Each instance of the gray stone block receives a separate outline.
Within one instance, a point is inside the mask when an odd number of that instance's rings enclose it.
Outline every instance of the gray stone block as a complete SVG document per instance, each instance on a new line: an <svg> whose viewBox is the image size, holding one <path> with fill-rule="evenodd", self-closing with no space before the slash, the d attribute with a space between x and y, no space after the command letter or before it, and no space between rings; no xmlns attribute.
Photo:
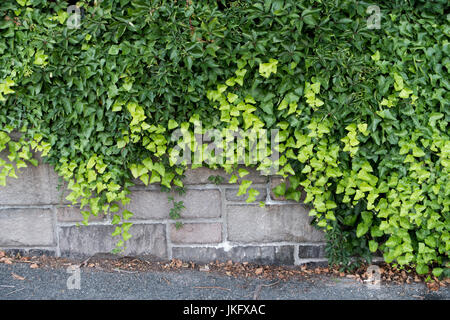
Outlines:
<svg viewBox="0 0 450 320"><path fill-rule="evenodd" d="M112 237L111 234L115 228L114 226L104 225L94 225L90 226L79 226L61 227L59 231L59 240L61 255L74 258L87 256L91 256L98 253L109 253L114 249L116 244L121 239L118 237ZM134 256L148 255L163 259L167 258L166 238L165 225L161 224L147 224L143 225L133 225L128 232L133 236L126 243L127 248L123 254Z"/></svg>
<svg viewBox="0 0 450 320"><path fill-rule="evenodd" d="M225 194L226 200L231 201L246 201L248 197L248 194L244 195L238 196L237 197L238 189L234 188L228 188L225 190ZM265 201L267 192L265 187L257 187L253 189L259 190L260 194L256 197L255 201Z"/></svg>
<svg viewBox="0 0 450 320"><path fill-rule="evenodd" d="M62 192L57 190L58 184L58 177L51 166L42 163L42 159L38 156L35 157L39 160L39 165L36 167L30 164L25 168L16 169L16 174L19 179L8 177L6 183L6 187L0 187L0 205L37 205L54 204L62 202L60 196ZM6 158L7 154L4 150L0 155L1 158L9 162Z"/></svg>
<svg viewBox="0 0 450 320"><path fill-rule="evenodd" d="M37 257L42 256L55 257L56 255L55 250L56 252L56 248L54 249L4 249L5 253L9 256L18 256L18 255L22 257Z"/></svg>
<svg viewBox="0 0 450 320"><path fill-rule="evenodd" d="M285 196L281 196L277 197L274 192L273 189L277 187L279 185L283 183L285 183L286 187L286 191L290 186L290 183L289 178L283 178L279 176L272 176L270 179L270 197L272 200L281 201L286 201L291 203L295 203L295 201L293 200L287 200ZM302 186L300 186L296 189L302 192L301 193L300 202L303 202L306 198L307 195Z"/></svg>
<svg viewBox="0 0 450 320"><path fill-rule="evenodd" d="M261 264L280 265L294 265L294 259L293 254L294 250L293 246L284 245L282 246L242 246L234 247L227 251L222 248L208 247L173 247L172 252L172 257L185 261L191 261L199 263L208 263L217 260L221 262L231 260L234 262L248 262Z"/></svg>
<svg viewBox="0 0 450 320"><path fill-rule="evenodd" d="M0 247L22 247L37 246L41 247L52 246L55 244L53 233L53 214L51 209L37 209L31 208L29 209L6 209L0 210Z"/></svg>
<svg viewBox="0 0 450 320"><path fill-rule="evenodd" d="M252 242L276 242L281 241L304 242L318 242L323 241L323 233L313 227L310 223L311 220L305 207L299 204L285 204L281 205L266 205L265 209L258 206L240 205L227 205L228 227L228 240L247 243Z"/></svg>
<svg viewBox="0 0 450 320"><path fill-rule="evenodd" d="M222 214L221 195L219 190L209 189L203 190L188 190L185 195L181 196L178 195L174 197L176 201L183 201L185 207L180 214L182 218L216 218L221 217Z"/></svg>
<svg viewBox="0 0 450 320"><path fill-rule="evenodd" d="M56 208L57 214L57 221L65 223L76 222L78 223L83 221L83 217L81 213L81 209L78 207L71 207L66 206L62 207L58 207ZM105 215L101 213L100 212L97 216L91 215L89 219L89 222L95 222L102 221L105 219ZM84 207L83 210L89 211L89 207Z"/></svg>
<svg viewBox="0 0 450 320"><path fill-rule="evenodd" d="M219 243L222 241L222 223L189 223L187 224L183 224L183 226L177 230L174 223L170 225L170 238L173 243L182 244L189 244L187 243L196 244Z"/></svg>
<svg viewBox="0 0 450 320"><path fill-rule="evenodd" d="M306 259L302 261L300 261L299 265L304 266L306 266L307 269L314 269L319 267L322 268L329 267L328 261L326 259L322 259L312 260Z"/></svg>
<svg viewBox="0 0 450 320"><path fill-rule="evenodd" d="M221 216L221 196L219 190L209 189L204 190L187 190L186 194L181 196L172 192L175 201L183 201L185 208L180 212L181 218L216 218ZM133 191L130 196L131 200L126 209L134 213L132 219L137 220L150 219L168 219L170 210L173 206L168 199L168 194L160 191L141 190L139 191Z"/></svg>
<svg viewBox="0 0 450 320"><path fill-rule="evenodd" d="M325 244L309 245L311 244L300 244L299 247L298 257L301 259L314 258L312 259L321 258L325 258Z"/></svg>
<svg viewBox="0 0 450 320"><path fill-rule="evenodd" d="M158 191L132 191L130 195L131 200L129 204L124 207L133 213L134 213L133 220L150 219L167 219L169 215L170 206L167 193L162 192Z"/></svg>

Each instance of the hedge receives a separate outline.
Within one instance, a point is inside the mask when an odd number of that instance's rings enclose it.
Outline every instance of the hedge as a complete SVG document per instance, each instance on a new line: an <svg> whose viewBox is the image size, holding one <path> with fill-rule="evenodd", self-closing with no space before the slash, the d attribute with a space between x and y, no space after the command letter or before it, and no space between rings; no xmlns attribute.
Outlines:
<svg viewBox="0 0 450 320"><path fill-rule="evenodd" d="M162 1L133 0L78 2L78 9L62 1L34 0L3 0L0 7L0 151L8 147L10 163L0 159L0 184L5 185L6 177L16 177L16 169L37 163L31 151L38 151L66 182L70 193L67 199L83 207L84 224L92 216L104 212L112 215L119 249L125 248L133 213L121 208L130 201L127 196L134 180L161 185L164 190L173 189L183 190L183 175L189 163L176 161L177 157L205 150L204 146L188 139L188 148L172 136L177 130L191 138L210 129L244 133L265 130L271 143L270 149L258 143L256 149L280 154L279 159L267 157L255 163L247 159L244 164L262 171L276 164L279 168L276 173L287 180L273 190L291 200L300 201L301 190L305 190L315 225L326 232L329 263L347 267L370 261L374 253L381 253L387 263L412 267L422 274L431 272L436 276L448 275L450 240L450 195L449 168L450 144L448 132L449 108L449 17L445 12L447 1L395 0L379 1L375 4L352 0ZM232 175L231 182L239 183L239 194L247 194L250 203L258 193L246 178L248 172L235 164L210 161L218 154L204 152L204 159L193 167L223 168ZM254 141L250 136L239 152L249 151ZM275 130L279 144L274 147L268 131ZM10 140L13 129L23 133L18 141ZM194 132L199 123L203 126L200 132Z"/></svg>

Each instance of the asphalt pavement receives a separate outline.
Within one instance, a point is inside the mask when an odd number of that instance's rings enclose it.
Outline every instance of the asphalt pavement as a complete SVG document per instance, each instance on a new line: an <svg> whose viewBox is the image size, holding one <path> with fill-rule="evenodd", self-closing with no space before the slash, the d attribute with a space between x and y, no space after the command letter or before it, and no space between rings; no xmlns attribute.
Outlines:
<svg viewBox="0 0 450 320"><path fill-rule="evenodd" d="M59 268L55 269L43 268L31 269L28 263L8 264L0 264L0 300L87 300L140 300L144 299L157 300L298 300L419 300L450 300L450 292L448 287L442 288L438 291L429 291L425 284L421 283L403 284L382 284L377 287L358 282L353 279L341 278L319 275L306 280L293 279L286 281L272 281L255 278L236 278L220 274L192 270L139 272L126 272L122 271L114 272L100 271L88 268L74 269Z"/></svg>

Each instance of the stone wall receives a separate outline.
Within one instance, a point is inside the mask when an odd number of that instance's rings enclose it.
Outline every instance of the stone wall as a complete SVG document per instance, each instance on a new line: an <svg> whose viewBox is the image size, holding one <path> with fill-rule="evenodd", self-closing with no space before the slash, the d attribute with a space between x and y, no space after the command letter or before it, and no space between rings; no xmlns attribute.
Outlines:
<svg viewBox="0 0 450 320"><path fill-rule="evenodd" d="M254 172L248 177L255 182L253 187L260 191L258 200L266 200L266 208L261 208L258 203L247 204L244 197L236 196L238 186L226 184L228 176L223 172L200 168L187 172L185 181L187 193L183 196L174 195L176 200L182 200L186 208L181 213L183 228L176 230L174 221L169 218L170 205L166 193L160 192L158 186L146 186L139 184L132 188L131 202L126 208L134 213L130 232L133 236L129 241L125 255L137 255L160 260L176 258L187 261L206 262L218 260L290 265L324 261L324 235L311 226L306 205L276 198L270 191L272 186L279 183L279 178L261 176ZM43 253L78 258L111 251L114 247L116 239L111 237L113 229L108 216L92 217L88 226L78 226L82 219L79 208L66 206L58 188L58 177L49 165L41 164L35 168L24 168L18 173L19 179L8 178L6 187L0 187L0 250L18 250L30 254ZM225 178L223 186L212 184L207 178L212 175L220 175Z"/></svg>

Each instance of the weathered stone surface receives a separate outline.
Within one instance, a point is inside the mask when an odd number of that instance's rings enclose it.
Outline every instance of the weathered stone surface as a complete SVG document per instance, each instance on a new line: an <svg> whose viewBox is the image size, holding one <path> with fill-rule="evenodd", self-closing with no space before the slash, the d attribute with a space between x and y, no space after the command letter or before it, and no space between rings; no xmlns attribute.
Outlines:
<svg viewBox="0 0 450 320"><path fill-rule="evenodd" d="M17 179L9 177L6 180L6 187L0 187L0 205L35 205L54 204L64 202L64 200L61 201L61 196L62 192L58 190L58 177L53 168L47 164L43 164L42 159L38 154L34 155L40 164L36 167L30 164L25 168L16 169ZM8 153L4 151L0 153L0 157L9 163L7 157Z"/></svg>
<svg viewBox="0 0 450 320"><path fill-rule="evenodd" d="M66 206L62 207L58 207L56 208L57 214L57 221L65 223L76 222L78 223L83 221L83 217L81 213L81 209L78 207L71 207ZM103 221L105 219L105 215L99 212L98 216L91 215L89 218L89 222ZM90 209L86 208L82 209L87 211Z"/></svg>
<svg viewBox="0 0 450 320"><path fill-rule="evenodd" d="M258 206L232 205L227 205L228 227L228 237L230 241L245 242L272 242L281 241L304 242L317 242L323 240L323 233L319 231L310 225L310 218L306 209L302 205L296 204L286 204L282 205L266 205L265 209Z"/></svg>
<svg viewBox="0 0 450 320"><path fill-rule="evenodd" d="M0 210L0 247L16 247L39 246L53 246L55 243L53 233L53 224L52 211L49 209L31 209L6 209Z"/></svg>
<svg viewBox="0 0 450 320"><path fill-rule="evenodd" d="M224 178L223 184L227 184L231 176L221 169L214 170L202 167L191 170L193 169L188 169L185 173L185 178L184 182L186 185L205 184L210 184L213 183L207 179L211 176L220 176ZM245 178L246 180L250 180L254 183L266 183L268 180L268 176L261 175L256 169L252 168L245 168L250 172Z"/></svg>
<svg viewBox="0 0 450 320"><path fill-rule="evenodd" d="M55 247L55 249L5 249L1 251L3 251L8 255L12 256L16 256L19 255L23 257L44 256L52 257L56 256Z"/></svg>
<svg viewBox="0 0 450 320"><path fill-rule="evenodd" d="M237 196L238 190L237 188L228 188L225 190L225 194L226 200L231 201L246 201L248 197L248 194L239 196ZM265 187L257 187L253 189L259 190L260 194L256 197L255 201L262 201L266 199L267 192Z"/></svg>
<svg viewBox="0 0 450 320"><path fill-rule="evenodd" d="M125 208L135 214L132 219L138 220L141 219L167 219L169 216L170 205L166 193L161 192L157 191L132 191L130 197L131 201Z"/></svg>
<svg viewBox="0 0 450 320"><path fill-rule="evenodd" d="M44 165L40 165L37 167L32 167L22 168L16 172L18 179L8 177L6 183L7 187L0 187L0 205L30 205L32 204L37 205L50 204L53 202L54 198L52 194L57 192L56 187L50 183L49 172L49 166Z"/></svg>
<svg viewBox="0 0 450 320"><path fill-rule="evenodd" d="M300 259L315 258L313 259L320 258L324 258L325 256L325 244L309 245L311 244L300 244L299 247L298 256Z"/></svg>
<svg viewBox="0 0 450 320"><path fill-rule="evenodd" d="M184 224L181 228L177 230L174 223L170 225L170 238L173 243L182 244L199 244L214 243L218 243L222 241L222 223L190 223L188 224Z"/></svg>
<svg viewBox="0 0 450 320"><path fill-rule="evenodd" d="M294 265L294 259L293 254L294 250L293 246L285 245L281 246L242 246L234 247L227 251L222 248L208 247L174 247L172 251L173 258L180 259L184 261L191 261L199 263L208 263L216 260L223 261L231 260L234 262L249 262L261 264L290 265Z"/></svg>
<svg viewBox="0 0 450 320"><path fill-rule="evenodd" d="M320 267L321 268L329 267L329 265L327 259L304 259L299 262L299 265L308 267L306 268L308 269L312 269Z"/></svg>
<svg viewBox="0 0 450 320"><path fill-rule="evenodd" d="M183 201L185 207L180 214L182 218L216 218L221 217L222 212L221 197L220 190L209 189L207 190L188 190L184 196L175 195L175 201Z"/></svg>
<svg viewBox="0 0 450 320"><path fill-rule="evenodd" d="M186 194L181 196L173 193L175 201L182 201L185 207L180 214L182 218L216 218L221 216L221 196L219 190L209 189L204 190L187 190ZM131 200L126 209L134 213L133 220L151 219L168 219L170 210L173 206L168 199L168 194L164 192L145 190L134 191L130 194Z"/></svg>
<svg viewBox="0 0 450 320"><path fill-rule="evenodd" d="M61 227L59 231L59 240L61 255L71 257L79 257L90 256L99 253L108 253L115 248L115 244L120 239L117 237L112 237L111 234L115 227L107 225L94 225L90 226L84 226L78 227L74 226L66 227ZM167 258L166 241L165 225L161 224L145 224L141 225L133 225L130 229L130 233L133 237L127 241L127 248L124 254L137 256L142 255L149 255L162 259Z"/></svg>

